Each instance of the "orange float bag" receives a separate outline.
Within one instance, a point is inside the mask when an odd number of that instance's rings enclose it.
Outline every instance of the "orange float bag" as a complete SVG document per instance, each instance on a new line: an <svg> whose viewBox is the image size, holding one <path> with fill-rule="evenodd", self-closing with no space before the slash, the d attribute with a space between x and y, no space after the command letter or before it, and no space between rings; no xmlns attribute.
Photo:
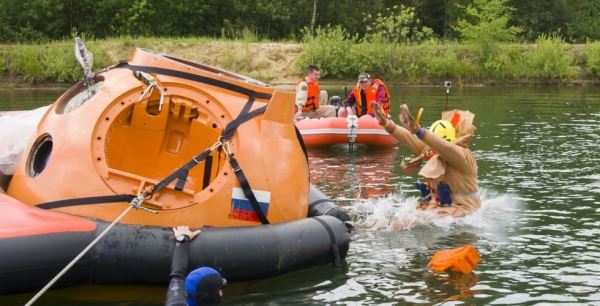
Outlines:
<svg viewBox="0 0 600 306"><path fill-rule="evenodd" d="M472 244L468 244L462 247L452 249L442 250L435 253L428 265L432 270L441 272L448 270L463 273L470 273L477 265L480 259L480 256L476 248Z"/></svg>

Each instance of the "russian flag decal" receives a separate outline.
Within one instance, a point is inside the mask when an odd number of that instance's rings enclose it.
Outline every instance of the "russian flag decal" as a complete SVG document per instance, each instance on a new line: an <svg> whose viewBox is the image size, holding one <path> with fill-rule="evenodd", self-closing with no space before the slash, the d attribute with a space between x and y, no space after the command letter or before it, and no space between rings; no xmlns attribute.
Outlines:
<svg viewBox="0 0 600 306"><path fill-rule="evenodd" d="M230 219L233 219L258 222L260 221L255 213L249 200L245 196L243 190L240 188L234 187L232 191L231 209L229 216ZM267 216L270 202L271 193L267 191L255 190L253 189L254 196L255 196L264 215Z"/></svg>

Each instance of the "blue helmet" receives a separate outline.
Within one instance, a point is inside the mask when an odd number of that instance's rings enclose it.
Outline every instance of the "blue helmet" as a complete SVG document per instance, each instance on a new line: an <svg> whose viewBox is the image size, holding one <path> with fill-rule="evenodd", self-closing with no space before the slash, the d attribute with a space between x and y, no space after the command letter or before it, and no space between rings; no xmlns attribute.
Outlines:
<svg viewBox="0 0 600 306"><path fill-rule="evenodd" d="M221 295L219 292L227 283L220 273L214 269L209 267L201 267L188 274L185 281L186 301L189 306L212 305L220 303L221 299Z"/></svg>

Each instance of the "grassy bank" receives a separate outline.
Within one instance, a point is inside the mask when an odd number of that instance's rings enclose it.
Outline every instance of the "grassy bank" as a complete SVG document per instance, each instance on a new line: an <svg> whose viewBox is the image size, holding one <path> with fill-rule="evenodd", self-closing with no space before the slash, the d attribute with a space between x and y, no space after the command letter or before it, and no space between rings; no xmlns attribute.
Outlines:
<svg viewBox="0 0 600 306"><path fill-rule="evenodd" d="M323 67L322 75L331 78L353 78L358 71L366 71L383 78L413 84L436 84L445 79L455 80L461 83L566 83L578 81L589 81L598 82L600 73L600 42L576 45L566 44L559 36L542 36L533 44L496 44L491 48L484 48L477 44L442 43L434 41L417 45L405 45L385 43L356 43L344 33L334 29L306 39L304 43L304 50L297 62L297 68L303 67L310 63L317 63Z"/></svg>
<svg viewBox="0 0 600 306"><path fill-rule="evenodd" d="M128 58L136 47L147 48L190 60L220 67L268 82L285 82L291 79L295 80L294 62L302 51L302 46L296 43L272 43L267 41L257 42L253 40L215 40L207 38L139 38L124 37L102 40L85 40L86 45L93 54L94 58L94 71L114 64L121 60ZM74 57L74 42L70 40L49 42L42 44L22 44L0 45L0 87L23 87L54 85L62 83L69 84L81 79L82 75L81 69Z"/></svg>
<svg viewBox="0 0 600 306"><path fill-rule="evenodd" d="M230 70L272 83L294 83L307 65L315 63L322 67L322 75L329 80L353 80L358 72L365 71L391 82L411 84L439 84L440 80L449 79L463 84L498 83L566 83L584 81L600 82L600 42L578 45L565 44L559 37L542 37L534 44L504 44L496 46L494 51L484 56L476 46L453 43L434 42L417 45L407 45L376 43L356 43L337 37L318 36L307 40L301 44L286 43L214 40L206 38L121 38L102 40L87 40L86 44L94 56L94 70L109 66L129 56L135 47L143 47ZM81 78L81 71L73 55L73 42L69 40L32 45L24 44L0 45L0 87L38 86L73 83Z"/></svg>

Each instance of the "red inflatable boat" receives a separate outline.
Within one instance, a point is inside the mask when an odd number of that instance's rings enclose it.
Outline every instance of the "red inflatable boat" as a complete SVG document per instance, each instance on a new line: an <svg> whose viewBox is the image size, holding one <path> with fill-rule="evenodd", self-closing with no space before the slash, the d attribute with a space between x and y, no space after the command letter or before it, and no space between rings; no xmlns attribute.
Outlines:
<svg viewBox="0 0 600 306"><path fill-rule="evenodd" d="M346 118L331 117L333 118L307 119L299 120L296 124L302 136L304 142L307 147L319 147L351 143L378 147L395 145L397 140L388 134L378 123L376 119L368 117L357 118L356 122L352 122Z"/></svg>

